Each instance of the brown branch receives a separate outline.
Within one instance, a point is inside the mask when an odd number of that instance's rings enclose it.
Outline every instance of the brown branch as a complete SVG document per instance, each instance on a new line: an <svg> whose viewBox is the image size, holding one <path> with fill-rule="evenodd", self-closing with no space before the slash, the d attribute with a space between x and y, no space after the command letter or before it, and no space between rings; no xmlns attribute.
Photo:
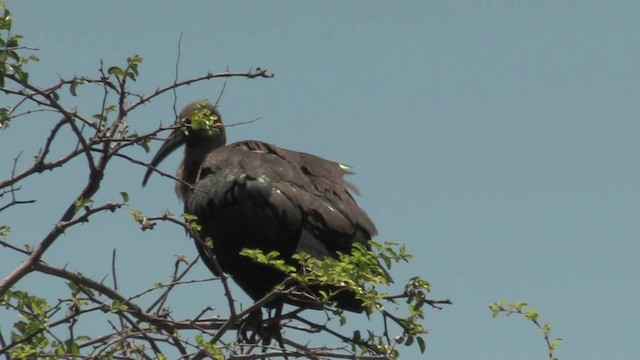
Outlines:
<svg viewBox="0 0 640 360"><path fill-rule="evenodd" d="M201 76L176 82L168 86L159 88L157 89L151 94L144 96L139 100L130 105L127 109L128 112L162 94L171 90L205 80L209 80L217 78L221 78L242 77L251 79L260 77L261 78L273 78L274 75L263 69L254 71L250 70L246 72L234 72L212 73L210 72Z"/></svg>
<svg viewBox="0 0 640 360"><path fill-rule="evenodd" d="M69 119L68 124L70 125L73 132L76 136L78 140L78 142L82 145L82 149L75 148L78 150L82 150L86 157L89 168L90 175L101 173L98 170L91 153L91 146L93 142L91 140L91 145L87 142L84 136L73 119ZM101 160L105 160L104 156Z"/></svg>
<svg viewBox="0 0 640 360"><path fill-rule="evenodd" d="M336 337L347 344L354 344L367 347L370 351L376 351L370 345L363 341L357 342L350 338L338 333L324 325L317 324L299 316L295 316L295 320L299 321L313 328L316 328L326 332Z"/></svg>
<svg viewBox="0 0 640 360"><path fill-rule="evenodd" d="M0 207L0 212L1 212L12 206L16 205L25 204L34 203L37 201L35 200L27 200L19 201L14 199L10 203L3 205L5 206ZM10 192L13 193L13 192L14 191Z"/></svg>
<svg viewBox="0 0 640 360"><path fill-rule="evenodd" d="M440 310L444 308L440 305L451 305L453 304L451 300L450 299L438 300L434 300L424 298L424 303L430 306L435 309ZM397 299L404 299L409 297L410 296L406 293L401 293L401 294L385 296L383 299L392 302Z"/></svg>
<svg viewBox="0 0 640 360"><path fill-rule="evenodd" d="M131 298L126 298L111 288L99 282L94 281L79 274L71 272L65 269L54 267L41 262L34 265L34 270L46 274L64 279L76 284L81 285L100 293L112 300L120 303L127 307L125 311L140 320L167 330L180 329L194 329L194 323L209 329L218 329L226 319L222 318L209 318L196 321L189 320L179 321L161 318L145 311L131 301Z"/></svg>
<svg viewBox="0 0 640 360"><path fill-rule="evenodd" d="M92 126L91 122L79 116L74 112L66 109L53 97L53 91L46 89L42 89L28 83L23 83L13 74L7 74L5 77L20 84L25 88L33 92L29 93L22 91L18 91L14 94L27 97L34 102L39 105L54 109L65 117L70 121L75 118L80 120L88 125ZM41 96L44 100L39 99L35 96Z"/></svg>
<svg viewBox="0 0 640 360"><path fill-rule="evenodd" d="M28 256L28 255L32 254L30 252L17 247L7 242L0 240L0 245L7 247L13 250L21 253Z"/></svg>
<svg viewBox="0 0 640 360"><path fill-rule="evenodd" d="M45 145L41 152L37 158L36 162L37 166L41 166L44 162L44 161L50 150L50 147L54 139L61 127L67 123L68 119L64 117L56 123L52 129L47 139L46 140Z"/></svg>
<svg viewBox="0 0 640 360"><path fill-rule="evenodd" d="M47 163L40 164L36 164L19 174L11 177L11 178L0 183L0 189L13 185L25 178L36 173L40 173L46 170L52 170L62 166L77 156L83 153L85 150L76 150L55 161Z"/></svg>
<svg viewBox="0 0 640 360"><path fill-rule="evenodd" d="M0 332L0 349L5 349L7 345L2 334L2 332ZM7 353L5 353L5 359L7 360L11 360L11 358L9 354Z"/></svg>
<svg viewBox="0 0 640 360"><path fill-rule="evenodd" d="M10 192L12 200L7 204L1 207L0 208L0 212L1 212L10 207L15 205L22 204L33 203L36 201L34 200L18 201L15 196L15 193L20 190L20 187L15 187L11 185L9 190L0 193L0 199L6 194ZM18 160L22 153L22 150L14 159L11 173L11 177L14 177L17 165Z"/></svg>
<svg viewBox="0 0 640 360"><path fill-rule="evenodd" d="M69 322L80 314L90 313L102 309L101 305L92 308L81 310L79 310L79 313L73 313L47 325L47 327L42 328L38 329L19 339L20 340L13 341L9 344L0 348L0 355L7 354L11 349L20 344L27 342L39 334L50 329L65 323Z"/></svg>
<svg viewBox="0 0 640 360"><path fill-rule="evenodd" d="M177 53L175 67L175 71L174 83L175 85L178 81L179 72L179 68L181 57L181 45L183 34L184 33L181 33L178 40L177 47ZM177 112L176 108L177 102L177 92L175 86L172 90L173 94L173 108L175 117L177 117Z"/></svg>
<svg viewBox="0 0 640 360"><path fill-rule="evenodd" d="M140 328L137 323L133 321L128 317L126 312L118 310L117 312L119 323L120 321L121 326L120 330L114 329L120 337L124 340L131 336L126 332L125 322L129 324L133 328L140 334L144 340L148 342L156 354L161 352L159 348L156 344L154 340L147 335L145 331ZM82 286L79 286L80 290L90 299L95 303L100 305L104 309L108 309L111 307L94 296L89 292L85 290ZM143 352L143 357L148 358ZM122 334L128 334L123 338Z"/></svg>
<svg viewBox="0 0 640 360"><path fill-rule="evenodd" d="M179 275L177 275L180 259L176 259L175 268L171 284L166 285L166 288L156 301L155 301L147 308L146 312L152 312L155 307L158 306L158 312L162 308L164 303L168 297L169 293L173 290L176 285L183 283L191 283L189 282L183 282L181 281L192 268L196 264L197 260L190 263L184 271ZM213 280L212 278L208 280Z"/></svg>
<svg viewBox="0 0 640 360"><path fill-rule="evenodd" d="M69 205L59 221L45 237L27 259L18 266L8 275L0 281L0 296L23 277L28 273L34 270L34 265L38 263L41 258L46 251L65 230L67 228L80 221L76 220L72 220L76 212L76 202L85 199L89 199L98 191L103 175L104 167L107 160L106 157L102 157L100 162L96 171L91 173L88 181L86 185L74 202ZM83 222L88 218L87 213L94 213L88 210L84 215L79 218Z"/></svg>

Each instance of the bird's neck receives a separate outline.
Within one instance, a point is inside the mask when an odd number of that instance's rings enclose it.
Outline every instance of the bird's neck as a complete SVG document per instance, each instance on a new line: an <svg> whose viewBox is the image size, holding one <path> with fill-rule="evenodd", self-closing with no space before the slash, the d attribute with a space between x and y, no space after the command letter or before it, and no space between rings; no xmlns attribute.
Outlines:
<svg viewBox="0 0 640 360"><path fill-rule="evenodd" d="M225 136L218 136L206 142L201 142L196 145L185 147L185 152L183 160L178 169L176 177L182 181L177 182L176 187L176 192L179 198L184 202L185 202L197 180L202 167L207 165L206 158L216 149L224 146L226 141Z"/></svg>

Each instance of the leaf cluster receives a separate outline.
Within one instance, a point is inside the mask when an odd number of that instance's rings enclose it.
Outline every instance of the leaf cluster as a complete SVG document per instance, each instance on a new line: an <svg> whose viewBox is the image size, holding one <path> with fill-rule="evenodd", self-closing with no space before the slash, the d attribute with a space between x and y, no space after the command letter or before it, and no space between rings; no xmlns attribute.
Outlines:
<svg viewBox="0 0 640 360"><path fill-rule="evenodd" d="M182 119L182 129L186 136L188 135L190 130L197 131L205 131L209 134L213 134L219 131L223 125L219 117L207 106L208 102L205 100L198 103L195 110L192 111L186 118Z"/></svg>
<svg viewBox="0 0 640 360"><path fill-rule="evenodd" d="M550 360L557 360L554 354L559 344L562 340L562 338L558 338L552 339L551 334L551 323L547 322L543 324L539 322L539 310L534 308L527 309L528 303L520 301L512 303L509 303L505 300L501 300L496 302L489 304L489 309L492 313L492 316L495 318L502 314L506 316L519 315L532 322L542 333L546 343L548 351L548 356Z"/></svg>
<svg viewBox="0 0 640 360"><path fill-rule="evenodd" d="M368 246L358 243L354 243L351 254L340 253L338 258L329 258L319 259L304 253L293 254L292 259L296 261L297 267L284 260L276 250L266 254L258 249L244 249L241 253L257 262L271 266L287 274L288 278L276 289L276 295L300 297L301 293L330 310L339 318L340 325L346 325L347 319L342 311L336 307L334 299L338 292L349 291L362 301L369 317L377 314L383 319L384 327L378 331L368 329L365 337L360 330L355 330L350 340L353 351L359 350L360 355L372 354L393 358L398 357L397 345L413 346L415 342L423 353L427 347L423 336L428 331L422 324L424 317L424 305L428 304L436 308L440 304L450 304L449 300L439 301L428 300L427 294L431 289L430 283L418 276L409 280L401 294L390 295L386 292L390 283L390 278L385 270L380 266L380 262L384 263L389 270L394 263L410 260L411 256L407 254L404 245L388 242L381 244L371 240ZM399 299L404 299L406 316L395 315L399 310ZM399 333L393 334L388 322L395 324Z"/></svg>
<svg viewBox="0 0 640 360"><path fill-rule="evenodd" d="M23 37L19 34L12 34L11 31L13 20L11 12L6 8L3 2L0 2L0 34L5 35L0 38L0 86L4 86L4 80L7 75L11 75L21 83L28 83L29 75L23 67L31 61L39 61L38 57L34 55L22 56L18 51L25 48L20 47L20 41ZM0 113L0 128L2 128L7 119L5 114Z"/></svg>

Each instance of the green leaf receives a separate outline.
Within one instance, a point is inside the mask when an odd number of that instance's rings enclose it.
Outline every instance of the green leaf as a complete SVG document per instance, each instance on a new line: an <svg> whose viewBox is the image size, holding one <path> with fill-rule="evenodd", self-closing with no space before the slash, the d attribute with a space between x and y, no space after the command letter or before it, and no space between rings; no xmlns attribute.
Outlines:
<svg viewBox="0 0 640 360"><path fill-rule="evenodd" d="M72 282L67 282L67 285L70 290L75 293L79 291L79 288L76 283Z"/></svg>
<svg viewBox="0 0 640 360"><path fill-rule="evenodd" d="M197 216L190 214L185 213L181 215L185 220L187 227L191 229L196 231L200 231L201 230L201 226L197 224Z"/></svg>
<svg viewBox="0 0 640 360"><path fill-rule="evenodd" d="M23 71L21 67L17 65L10 66L14 72L20 83L24 85L28 84L29 76L28 72Z"/></svg>
<svg viewBox="0 0 640 360"><path fill-rule="evenodd" d="M14 327L19 333L24 334L25 334L27 326L27 322L21 320L14 323Z"/></svg>
<svg viewBox="0 0 640 360"><path fill-rule="evenodd" d="M409 336L406 341L404 345L407 346L411 346L413 344L414 340L414 336Z"/></svg>
<svg viewBox="0 0 640 360"><path fill-rule="evenodd" d="M6 238L11 229L9 226L4 225L0 225L0 238Z"/></svg>
<svg viewBox="0 0 640 360"><path fill-rule="evenodd" d="M127 203L129 200L129 195L125 192L120 192L120 194L123 200L123 202Z"/></svg>
<svg viewBox="0 0 640 360"><path fill-rule="evenodd" d="M125 75L125 71L119 67L113 66L108 69L108 74L118 76L123 76Z"/></svg>
<svg viewBox="0 0 640 360"><path fill-rule="evenodd" d="M551 349L556 349L561 341L562 341L562 338L557 338L551 341Z"/></svg>
<svg viewBox="0 0 640 360"><path fill-rule="evenodd" d="M8 126L10 119L9 112L8 108L0 108L0 129L4 129L8 128ZM0 74L0 82L1 82L3 78L1 75L3 74ZM4 86L1 83L0 86Z"/></svg>
<svg viewBox="0 0 640 360"><path fill-rule="evenodd" d="M79 349L79 347L77 343L71 339L69 339L65 341L65 346L67 350L67 352L69 352L74 355L78 355L80 354Z"/></svg>
<svg viewBox="0 0 640 360"><path fill-rule="evenodd" d="M538 314L538 310L536 309L532 309L530 310L524 314L525 317L531 320L537 320Z"/></svg>
<svg viewBox="0 0 640 360"><path fill-rule="evenodd" d="M196 344L199 346L207 350L207 351L212 359L217 360L221 360L225 359L225 357L221 349L218 348L215 344L211 344L210 342L205 341L204 337L200 334L195 335Z"/></svg>
<svg viewBox="0 0 640 360"><path fill-rule="evenodd" d="M88 198L80 198L74 202L75 207L75 211L76 213L81 209L84 207L94 203L94 202L92 199Z"/></svg>
<svg viewBox="0 0 640 360"><path fill-rule="evenodd" d="M128 307L123 303L117 300L115 300L111 303L110 308L111 312L115 312L114 313L124 310L127 310Z"/></svg>
<svg viewBox="0 0 640 360"><path fill-rule="evenodd" d="M150 140L145 140L137 143L137 145L141 146L147 154L148 153L150 152L149 141Z"/></svg>
<svg viewBox="0 0 640 360"><path fill-rule="evenodd" d="M424 353L426 349L426 344L423 338L421 337L417 337L418 346L419 346L421 353Z"/></svg>
<svg viewBox="0 0 640 360"><path fill-rule="evenodd" d="M383 257L382 259L385 264L385 266L388 268L386 269L391 269L391 259L387 257Z"/></svg>
<svg viewBox="0 0 640 360"><path fill-rule="evenodd" d="M358 342L362 341L362 339L361 334L359 330L355 330L357 331L354 331L352 338L353 341L357 343Z"/></svg>
<svg viewBox="0 0 640 360"><path fill-rule="evenodd" d="M69 89L72 96L77 96L77 92L76 91L78 84L78 82L74 81L73 81L70 86L70 89Z"/></svg>
<svg viewBox="0 0 640 360"><path fill-rule="evenodd" d="M519 301L514 304L510 305L518 311L522 311L522 309L529 305L525 302L523 302Z"/></svg>
<svg viewBox="0 0 640 360"><path fill-rule="evenodd" d="M91 116L95 119L102 122L107 120L107 117L102 114L95 114Z"/></svg>

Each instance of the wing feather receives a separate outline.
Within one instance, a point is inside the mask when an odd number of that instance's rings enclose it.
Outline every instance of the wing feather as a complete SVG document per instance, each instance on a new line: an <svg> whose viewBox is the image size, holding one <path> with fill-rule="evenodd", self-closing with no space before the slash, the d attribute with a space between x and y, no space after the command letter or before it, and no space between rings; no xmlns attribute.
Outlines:
<svg viewBox="0 0 640 360"><path fill-rule="evenodd" d="M376 228L364 210L359 207L350 193L354 188L343 177L347 173L339 164L313 155L287 150L257 141L243 141L220 148L210 153L202 165L190 195L186 197L185 212L196 215L203 234L211 235L215 250L208 249L197 243L198 250L212 272L217 273L211 264L206 261L215 253L222 270L230 274L253 298L259 298L285 277L257 265L249 259L237 255L244 248L259 248L266 252L277 250L286 259L300 250L319 258L336 255L336 251L349 252L354 242L366 243L376 232Z"/></svg>

